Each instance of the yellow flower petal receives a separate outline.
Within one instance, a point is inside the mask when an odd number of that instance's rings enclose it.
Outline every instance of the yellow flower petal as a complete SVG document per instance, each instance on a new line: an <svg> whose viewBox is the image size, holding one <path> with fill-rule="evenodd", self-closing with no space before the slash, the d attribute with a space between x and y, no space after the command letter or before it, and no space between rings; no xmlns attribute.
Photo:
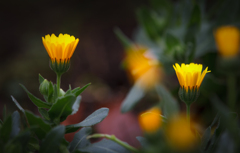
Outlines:
<svg viewBox="0 0 240 153"><path fill-rule="evenodd" d="M59 64L60 60L61 62L65 62L69 61L72 56L79 41L78 37L76 40L74 36L70 36L69 34L64 34L60 33L58 37L54 34L51 34L51 37L49 34L44 37L42 37L42 41L45 48L48 53L48 54L52 61L53 62L56 60Z"/></svg>
<svg viewBox="0 0 240 153"><path fill-rule="evenodd" d="M201 64L197 64L193 63L187 64L182 63L181 66L177 63L176 62L175 67L173 64L173 67L175 71L180 84L182 88L184 87L187 91L189 86L191 90L192 89L195 87L199 88L206 74L206 73L211 72L207 70L209 69L207 67L202 73L202 66Z"/></svg>

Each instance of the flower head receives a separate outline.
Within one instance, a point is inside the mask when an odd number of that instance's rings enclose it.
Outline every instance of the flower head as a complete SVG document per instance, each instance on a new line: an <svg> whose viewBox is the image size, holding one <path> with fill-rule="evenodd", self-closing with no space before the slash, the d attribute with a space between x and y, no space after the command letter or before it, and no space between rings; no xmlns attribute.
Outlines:
<svg viewBox="0 0 240 153"><path fill-rule="evenodd" d="M76 40L74 36L70 36L69 34L64 34L64 36L61 32L58 37L53 34L50 36L49 34L44 37L42 37L42 41L46 50L47 50L48 54L52 61L57 61L57 63L64 62L68 62L72 56L79 41L78 37Z"/></svg>
<svg viewBox="0 0 240 153"><path fill-rule="evenodd" d="M233 26L223 26L219 28L214 32L216 44L218 48L218 50L221 56L226 57L233 57L237 55L239 50L240 44L240 32L238 28Z"/></svg>
<svg viewBox="0 0 240 153"><path fill-rule="evenodd" d="M70 63L70 59L72 56L79 41L79 38L75 39L75 37L68 34L64 34L64 35L60 33L58 37L55 36L55 34L53 34L50 36L49 34L44 37L42 37L42 41L46 50L47 50L49 56L51 60L50 66L52 69L54 71L59 75L63 74L65 72L69 69Z"/></svg>
<svg viewBox="0 0 240 153"><path fill-rule="evenodd" d="M160 77L161 69L159 69L159 63L155 56L146 48L142 46L132 45L126 52L126 57L125 61L127 65L129 71L134 80L134 81L141 80L141 86L144 88L151 88L154 84L160 80Z"/></svg>
<svg viewBox="0 0 240 153"><path fill-rule="evenodd" d="M143 113L139 116L139 121L140 127L141 127L143 131L150 133L153 133L157 131L161 126L162 122L161 111L157 108L152 108L152 109L147 111Z"/></svg>
<svg viewBox="0 0 240 153"><path fill-rule="evenodd" d="M208 66L202 73L202 64L197 64L193 63L187 64L182 63L180 67L180 65L176 63L175 66L173 64L173 68L174 68L178 79L181 86L181 88L185 88L187 92L189 88L191 91L191 89L195 88L199 89L200 86L206 74L207 73L211 71L208 71Z"/></svg>
<svg viewBox="0 0 240 153"><path fill-rule="evenodd" d="M188 122L185 116L181 115L179 115L170 119L167 125L166 132L166 136L169 143L172 147L178 150L188 150L190 149L196 144L197 138L191 130Z"/></svg>

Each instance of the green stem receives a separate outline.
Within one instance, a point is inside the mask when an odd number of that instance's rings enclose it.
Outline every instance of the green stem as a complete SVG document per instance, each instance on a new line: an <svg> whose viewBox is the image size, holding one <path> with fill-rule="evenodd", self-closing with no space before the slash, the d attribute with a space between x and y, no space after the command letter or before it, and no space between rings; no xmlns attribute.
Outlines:
<svg viewBox="0 0 240 153"><path fill-rule="evenodd" d="M187 120L190 127L190 105L186 105L186 109L187 109L186 114Z"/></svg>
<svg viewBox="0 0 240 153"><path fill-rule="evenodd" d="M115 137L115 135L100 134L94 134L89 136L88 135L87 139L92 138L106 138L115 142L129 150L133 152L138 153L138 150L137 149L122 141Z"/></svg>
<svg viewBox="0 0 240 153"><path fill-rule="evenodd" d="M60 93L60 89L61 79L61 75L59 74L57 74L57 94L59 97Z"/></svg>
<svg viewBox="0 0 240 153"><path fill-rule="evenodd" d="M230 73L227 77L228 91L228 105L231 110L234 111L234 109L236 102L236 79L235 75L231 74Z"/></svg>

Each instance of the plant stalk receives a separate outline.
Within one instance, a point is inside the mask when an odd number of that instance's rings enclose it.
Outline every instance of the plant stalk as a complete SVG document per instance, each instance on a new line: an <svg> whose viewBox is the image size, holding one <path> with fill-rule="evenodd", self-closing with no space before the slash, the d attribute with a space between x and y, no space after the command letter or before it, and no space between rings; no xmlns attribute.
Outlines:
<svg viewBox="0 0 240 153"><path fill-rule="evenodd" d="M122 141L115 137L115 135L100 134L94 134L89 136L88 135L87 139L94 138L106 138L115 142L129 150L133 152L138 153L138 150L137 149Z"/></svg>
<svg viewBox="0 0 240 153"><path fill-rule="evenodd" d="M228 93L228 105L231 110L234 111L235 106L236 102L236 94L237 96L236 91L236 78L234 74L229 74L227 77Z"/></svg>
<svg viewBox="0 0 240 153"><path fill-rule="evenodd" d="M187 120L190 127L190 105L186 105L186 109L187 109L186 114Z"/></svg>
<svg viewBox="0 0 240 153"><path fill-rule="evenodd" d="M60 94L60 90L61 78L61 74L57 74L57 93L58 97Z"/></svg>

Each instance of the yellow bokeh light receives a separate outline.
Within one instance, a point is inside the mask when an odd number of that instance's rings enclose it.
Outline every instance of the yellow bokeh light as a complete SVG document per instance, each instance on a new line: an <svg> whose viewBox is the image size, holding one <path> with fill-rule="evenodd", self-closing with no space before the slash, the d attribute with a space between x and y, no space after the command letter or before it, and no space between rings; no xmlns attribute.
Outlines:
<svg viewBox="0 0 240 153"><path fill-rule="evenodd" d="M143 113L139 116L139 123L142 130L148 133L153 133L155 132L161 127L162 123L161 111L157 108L154 107L154 108Z"/></svg>
<svg viewBox="0 0 240 153"><path fill-rule="evenodd" d="M214 34L217 47L219 52L221 56L226 57L233 57L237 55L239 51L240 43L240 32L238 28L233 26L224 26L217 28Z"/></svg>
<svg viewBox="0 0 240 153"><path fill-rule="evenodd" d="M197 138L193 132L191 131L189 123L186 117L182 115L178 115L180 116L176 116L171 119L170 120L167 125L166 130L166 136L169 143L172 148L179 150L189 150L193 147L194 147L197 141Z"/></svg>

